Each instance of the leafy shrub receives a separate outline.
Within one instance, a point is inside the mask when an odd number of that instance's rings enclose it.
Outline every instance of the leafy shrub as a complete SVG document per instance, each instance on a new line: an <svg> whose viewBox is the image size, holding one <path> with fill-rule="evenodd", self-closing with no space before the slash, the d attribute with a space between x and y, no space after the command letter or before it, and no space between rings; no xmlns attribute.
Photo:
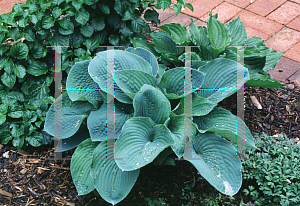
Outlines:
<svg viewBox="0 0 300 206"><path fill-rule="evenodd" d="M236 154L236 149L226 138L234 142L245 143L246 148L255 148L252 135L242 120L224 109L216 108L217 103L235 92L233 89L219 90L214 88L239 88L244 84L244 80L236 80L237 72L244 72L246 82L249 78L248 69L232 60L224 58L217 58L203 66L196 69L181 67L169 69L164 65L159 65L154 55L147 50L140 48L128 48L124 51L119 50L98 52L93 59L77 63L70 71L66 82L67 92L55 101L62 107L62 119L55 119L54 103L49 110L46 117L44 130L53 136L55 122L62 122L62 145L56 151L65 151L79 145L72 156L71 165L71 174L79 195L87 194L95 188L106 201L115 204L124 199L133 187L142 167L155 161L156 165L173 164L169 158L169 150L179 158L184 157L185 145L185 129L187 125L191 126L192 159L185 159L195 166L202 176L220 192L232 196L240 189L242 181L241 168L241 163ZM192 111L190 115L192 119L186 118L185 105L185 73L186 69L191 69L193 80L193 86L191 91L192 101ZM115 125L114 135L116 142L106 136L111 129L106 121L114 117ZM115 113L113 117L107 117L107 111L110 107L107 100L114 96L114 109ZM108 77L114 77L114 92L109 91L107 87ZM115 159L107 159L107 152L115 144L114 155ZM111 65L114 60L114 70L109 70L106 66ZM108 52L113 56L112 60L108 59ZM87 88L97 88L91 91ZM242 132L245 127L244 137ZM226 73L227 79L223 78Z"/></svg>
<svg viewBox="0 0 300 206"><path fill-rule="evenodd" d="M248 150L246 154L246 160L242 161L243 165L242 170L244 182L247 188L243 190L244 194L250 196L256 205L283 205L281 206L296 205L300 203L300 164L299 159L300 149L299 145L295 144L292 140L280 134L276 139L271 136L267 136L265 133L255 138L255 143L259 151Z"/></svg>
<svg viewBox="0 0 300 206"><path fill-rule="evenodd" d="M33 146L39 146L44 143L51 142L48 136L40 131L43 126L45 116L50 104L54 101L53 95L54 91L49 91L53 86L54 56L54 46L69 46L62 48L62 70L68 72L75 62L91 59L100 49L98 45L121 45L128 46L130 38L138 35L145 30L149 32L149 26L140 17L143 12L146 20L159 23L158 14L152 7L165 9L171 5L171 0L158 1L155 5L155 1L127 0L104 1L92 0L55 0L51 1L43 0L27 0L26 4L22 3L15 4L9 14L0 14L0 74L1 78L0 85L0 138L3 144L7 144L13 138L13 145L19 149L27 142ZM180 0L173 9L178 12L181 8L181 4L191 9L191 5Z"/></svg>
<svg viewBox="0 0 300 206"><path fill-rule="evenodd" d="M189 26L189 32L184 25L173 23L165 24L158 27L166 32L159 32L151 33L150 35L153 39L153 43L146 43L142 38L134 38L131 41L135 47L142 47L152 52L157 58L169 64L169 66L176 65L183 66L185 57L184 48L179 46L199 46L192 48L191 55L195 67L202 65L216 58L225 58L237 61L241 58L235 46L244 46L244 65L248 68L250 76L250 80L246 82L245 86L250 87L256 87L279 88L284 86L277 80L272 79L267 72L275 67L280 58L283 54L283 52L279 53L265 46L264 42L265 41L258 37L247 38L246 30L239 17L231 22L225 25L216 19L217 15L212 16L211 13L207 23L207 27L199 26L194 25L193 20Z"/></svg>

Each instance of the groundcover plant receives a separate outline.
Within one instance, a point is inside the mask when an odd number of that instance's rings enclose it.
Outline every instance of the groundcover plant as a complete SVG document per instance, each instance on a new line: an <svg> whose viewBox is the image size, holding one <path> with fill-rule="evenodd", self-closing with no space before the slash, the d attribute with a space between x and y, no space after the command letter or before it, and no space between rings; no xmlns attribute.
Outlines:
<svg viewBox="0 0 300 206"><path fill-rule="evenodd" d="M153 43L146 43L142 38L133 38L131 41L135 47L142 47L152 52L156 57L165 62L170 66L175 65L184 65L185 53L183 46L193 46L190 53L194 61L191 66L199 67L216 58L225 58L239 61L242 57L245 67L247 67L250 75L250 80L245 83L245 87L257 87L278 88L283 87L280 81L272 79L267 72L270 70L274 69L284 52L278 52L265 46L263 38L255 37L247 38L247 33L245 28L239 17L228 24L224 24L217 20L218 14L213 16L210 12L210 17L207 22L207 27L194 25L193 20L189 26L189 30L183 25L175 23L164 24L158 27L165 32L156 32L147 34L153 38Z"/></svg>
<svg viewBox="0 0 300 206"><path fill-rule="evenodd" d="M224 58L217 58L198 68L180 67L169 69L164 65L158 64L157 60L153 54L144 48L128 48L124 50L113 50L100 52L91 60L86 60L75 64L70 71L66 81L67 91L62 94L50 108L47 114L44 130L54 137L54 128L61 124L61 146L55 151L65 151L78 146L73 154L70 167L73 180L79 195L84 195L96 189L103 199L114 205L123 200L128 194L136 182L141 168L153 162L157 165L174 164L175 160L168 157L171 153L190 162L209 183L222 193L232 196L237 193L242 184L241 163L236 154L234 143L244 144L246 148L256 149L251 133L242 120L224 109L216 107L217 103L236 92L233 88L239 89L249 78L249 70L235 61ZM185 154L187 147L185 128L190 125L191 158L186 158ZM189 94L185 82L185 74L189 70L192 75L192 83ZM114 120L114 139L108 138L110 129L107 124ZM186 99L191 96L191 113L186 113ZM112 100L114 105L114 115L109 115L107 110L111 110ZM244 79L237 79L237 72L244 72ZM62 108L62 117L58 117L55 112ZM114 90L109 90L109 84L114 84ZM113 149L113 156L107 152ZM218 88L232 88L230 89L216 89Z"/></svg>
<svg viewBox="0 0 300 206"><path fill-rule="evenodd" d="M41 131L44 123L47 110L54 100L53 88L54 54L55 46L61 46L61 52L62 63L61 68L63 75L63 84L69 70L76 62L90 59L101 49L98 45L111 45L129 47L132 36L140 36L144 30L150 32L149 26L145 23L144 19L159 24L158 13L154 8L163 10L171 6L171 0L146 1L142 0L55 0L27 0L26 3L16 3L9 14L0 14L0 133L1 144L7 144L11 139L13 144L18 150L29 144L36 147L53 141L46 133ZM192 5L180 0L173 6L174 10L178 14L183 6L193 10Z"/></svg>

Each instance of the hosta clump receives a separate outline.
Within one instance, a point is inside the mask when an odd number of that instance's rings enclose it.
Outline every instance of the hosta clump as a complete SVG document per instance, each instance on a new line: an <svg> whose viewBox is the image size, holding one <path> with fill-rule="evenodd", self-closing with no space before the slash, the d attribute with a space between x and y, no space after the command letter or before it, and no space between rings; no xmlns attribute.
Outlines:
<svg viewBox="0 0 300 206"><path fill-rule="evenodd" d="M170 65L184 65L185 53L183 46L194 46L191 50L190 54L196 67L203 65L217 58L222 58L231 59L236 61L240 61L241 57L244 58L244 64L248 69L250 77L250 80L246 82L245 86L250 87L256 87L279 88L284 86L277 80L272 79L267 72L270 70L274 69L284 52L279 53L265 46L264 40L258 37L247 38L247 32L240 18L234 19L231 23L224 24L217 20L217 15L212 16L210 13L210 17L207 22L207 27L199 26L194 25L193 21L190 23L188 32L186 27L180 24L172 23L161 25L159 28L165 32L159 32L151 33L150 35L153 39L153 43L146 43L143 39L137 38L132 39L131 41L135 47L142 47L152 52L156 57ZM244 48L244 52L238 52L237 48Z"/></svg>
<svg viewBox="0 0 300 206"><path fill-rule="evenodd" d="M27 0L26 4L22 3L15 4L9 14L0 14L0 77L0 139L2 144L7 144L11 139L14 146L19 149L28 143L34 146L39 146L46 142L46 136L40 131L44 124L45 114L53 100L54 93L50 91L50 86L53 82L54 60L54 46L61 46L61 69L63 73L63 85L66 74L75 62L91 59L99 49L99 45L122 45L128 47L130 39L134 36L139 36L144 30L148 31L149 27L141 17L144 13L144 19L159 24L158 13L152 8L165 9L171 5L171 0L157 1L129 0L78 0L74 1L68 0ZM176 13L180 12L182 5L192 9L191 4L180 1L173 7Z"/></svg>
<svg viewBox="0 0 300 206"><path fill-rule="evenodd" d="M95 58L78 63L71 69L67 79L67 92L55 101L62 107L62 119L55 119L54 103L47 113L44 130L54 136L54 129L62 122L61 128L62 146L56 151L64 151L78 146L73 155L71 162L71 173L79 195L87 194L95 188L104 199L115 205L126 197L134 185L137 179L141 168L153 162L155 165L174 164L175 160L168 156L175 153L178 158L184 157L185 147L185 127L190 124L189 134L192 139L192 158L186 159L195 166L203 177L219 191L228 195L234 195L240 189L242 181L240 160L236 157L236 149L227 139L234 142L245 144L246 148L255 148L252 135L242 120L224 109L216 108L217 103L235 92L231 89L225 90L216 88L240 88L244 83L244 79L236 80L237 72L244 72L246 82L249 78L248 69L230 59L218 58L198 68L179 67L170 69L158 64L154 54L142 48L129 48L125 50L104 51L97 54ZM186 70L191 70L192 78L192 88L188 94L185 85L185 74ZM108 120L115 121L114 135L116 142L112 139L107 139L108 131L113 131L107 125ZM185 109L187 94L192 96L192 112L188 114ZM114 95L114 108L115 114L109 115L108 111L112 103L106 101ZM115 159L104 159L109 156L108 149L115 145L114 155ZM114 78L114 92L110 93L109 83L113 83Z"/></svg>

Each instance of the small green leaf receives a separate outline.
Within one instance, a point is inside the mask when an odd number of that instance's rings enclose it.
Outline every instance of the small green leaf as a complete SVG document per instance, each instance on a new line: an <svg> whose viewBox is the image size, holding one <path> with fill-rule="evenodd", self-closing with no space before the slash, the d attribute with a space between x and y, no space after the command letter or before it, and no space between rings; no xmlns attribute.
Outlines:
<svg viewBox="0 0 300 206"><path fill-rule="evenodd" d="M242 45L243 43L247 38L247 33L246 29L243 24L239 17L236 19L235 19L231 22L225 25L228 30L229 31L231 36L231 40L230 44L233 45Z"/></svg>
<svg viewBox="0 0 300 206"><path fill-rule="evenodd" d="M28 19L27 18L23 18L18 21L19 26L24 28L25 27L26 27Z"/></svg>
<svg viewBox="0 0 300 206"><path fill-rule="evenodd" d="M35 147L37 147L41 146L43 141L44 137L41 133L34 131L31 135L26 137L25 140L28 141L29 144Z"/></svg>
<svg viewBox="0 0 300 206"><path fill-rule="evenodd" d="M110 35L109 38L109 43L115 46L118 46L119 44L119 36L117 35Z"/></svg>
<svg viewBox="0 0 300 206"><path fill-rule="evenodd" d="M157 5L159 5L159 7L160 7L164 10L169 7L170 7L172 2L170 1L172 0L157 0Z"/></svg>
<svg viewBox="0 0 300 206"><path fill-rule="evenodd" d="M160 20L158 18L159 15L157 11L153 9L149 9L145 11L144 17L146 21L152 21L150 22L155 23L159 24L160 22Z"/></svg>
<svg viewBox="0 0 300 206"><path fill-rule="evenodd" d="M90 38L86 38L83 43L83 45L85 45L86 46L88 50L93 51L97 48L99 47L100 43L100 37L98 35L94 35Z"/></svg>
<svg viewBox="0 0 300 206"><path fill-rule="evenodd" d="M37 16L33 14L32 13L29 17L29 20L34 24L36 24L38 21Z"/></svg>
<svg viewBox="0 0 300 206"><path fill-rule="evenodd" d="M15 74L9 74L5 72L4 73L1 77L1 80L3 84L10 88L11 88L15 85L16 79L16 78Z"/></svg>
<svg viewBox="0 0 300 206"><path fill-rule="evenodd" d="M6 114L2 114L2 111L0 114L0 124L1 126L4 122L5 124L6 118ZM0 105L0 109L1 111L1 106L3 105Z"/></svg>
<svg viewBox="0 0 300 206"><path fill-rule="evenodd" d="M48 71L47 64L45 62L39 61L34 61L33 63L29 65L27 69L27 73L28 73L35 76L39 76L47 73Z"/></svg>
<svg viewBox="0 0 300 206"><path fill-rule="evenodd" d="M62 12L61 8L57 7L56 7L52 10L52 14L54 18L59 18L61 16Z"/></svg>
<svg viewBox="0 0 300 206"><path fill-rule="evenodd" d="M91 37L93 35L94 31L94 30L93 26L89 23L86 24L81 26L80 29L81 34L86 37Z"/></svg>
<svg viewBox="0 0 300 206"><path fill-rule="evenodd" d="M74 31L74 24L72 22L68 21L66 23L70 24L68 25L68 29L65 29L61 27L59 29L59 33L63 35L69 35L73 33Z"/></svg>
<svg viewBox="0 0 300 206"><path fill-rule="evenodd" d="M54 26L55 20L50 16L45 16L43 19L42 24L42 28L46 29L50 29L51 28Z"/></svg>
<svg viewBox="0 0 300 206"><path fill-rule="evenodd" d="M17 148L17 149L21 149L23 147L24 143L24 137L18 137L14 138L12 142L13 146Z"/></svg>
<svg viewBox="0 0 300 206"><path fill-rule="evenodd" d="M23 114L23 111L14 111L16 112L12 112L8 113L8 116L12 118L21 118Z"/></svg>
<svg viewBox="0 0 300 206"><path fill-rule="evenodd" d="M84 8L80 8L80 10L76 12L75 16L75 20L80 24L82 25L86 25L86 24L89 19L89 14Z"/></svg>
<svg viewBox="0 0 300 206"><path fill-rule="evenodd" d="M131 24L132 30L137 33L142 33L142 32L144 29L146 25L144 20L140 18L137 18L133 20L132 19Z"/></svg>
<svg viewBox="0 0 300 206"><path fill-rule="evenodd" d="M16 58L19 59L26 59L26 58L28 55L29 50L28 46L24 43L20 42L16 42L18 43L13 44L10 50L11 55Z"/></svg>
<svg viewBox="0 0 300 206"><path fill-rule="evenodd" d="M209 40L207 36L207 28L205 27L198 26L194 25L193 20L191 19L192 21L190 25L189 26L191 37L192 42L196 45L201 46L199 45L205 46L205 47L209 45Z"/></svg>
<svg viewBox="0 0 300 206"><path fill-rule="evenodd" d="M95 31L102 31L105 27L105 23L103 18L99 17L94 17L93 19L92 17L91 24L93 27Z"/></svg>
<svg viewBox="0 0 300 206"><path fill-rule="evenodd" d="M104 4L101 4L99 5L101 10L107 15L110 14L110 10L108 6Z"/></svg>

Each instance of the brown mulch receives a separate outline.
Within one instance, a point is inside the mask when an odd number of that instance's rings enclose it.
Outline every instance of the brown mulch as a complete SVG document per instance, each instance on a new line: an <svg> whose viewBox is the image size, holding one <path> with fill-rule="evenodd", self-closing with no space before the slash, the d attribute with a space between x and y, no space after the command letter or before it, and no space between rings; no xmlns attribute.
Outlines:
<svg viewBox="0 0 300 206"><path fill-rule="evenodd" d="M36 148L28 146L26 151L17 150L9 144L7 145L0 145L0 205L71 205L77 205L81 206L86 205L111 205L104 201L95 190L88 195L78 196L70 172L70 159L75 149L63 153L64 160L48 160L54 157L54 152L53 145ZM117 205L123 206L140 205L148 205L145 198L164 198L165 202L172 206L191 205L201 205L198 199L205 193L206 195L210 194L217 195L217 191L204 180L194 167L188 161L177 161L176 167L170 166L156 167L150 164L142 168L138 179L135 185L127 197ZM300 120L300 91L298 86L292 89L245 88L245 121L253 135L264 132L270 135L274 135L278 133L284 134L291 138L295 138L300 136L300 131L299 126ZM236 115L236 94L220 102L219 106L227 109ZM251 101L250 96L255 96L263 108L258 110ZM244 198L244 202L250 201L239 193L234 196L237 200ZM223 197L223 202L229 202L228 198ZM225 205L237 205L239 204L227 204ZM184 189L188 187L192 189Z"/></svg>

